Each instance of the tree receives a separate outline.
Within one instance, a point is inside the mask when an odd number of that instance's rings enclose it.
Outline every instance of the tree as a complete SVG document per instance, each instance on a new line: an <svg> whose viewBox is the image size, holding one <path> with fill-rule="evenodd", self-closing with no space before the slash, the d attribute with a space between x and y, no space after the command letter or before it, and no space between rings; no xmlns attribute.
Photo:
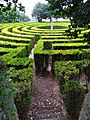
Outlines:
<svg viewBox="0 0 90 120"><path fill-rule="evenodd" d="M69 26L69 30L67 30L71 33L69 34L75 36L75 38L79 36L78 35L80 32L80 30L76 30L73 32L70 31L74 28L81 27L89 28L90 24L89 26L90 20L90 0L45 0L49 2L49 7L53 10L56 15L61 15L61 13L62 13L66 12L65 13L68 18L70 18L71 24L71 26ZM90 33L89 33L85 35L84 35L85 40L89 41L90 41L90 40L87 40L85 37L90 36ZM87 37L89 38L90 38L90 37Z"/></svg>
<svg viewBox="0 0 90 120"><path fill-rule="evenodd" d="M29 21L30 21L30 18L29 17L24 14L26 13L20 13L19 11L19 21L26 21L24 22Z"/></svg>
<svg viewBox="0 0 90 120"><path fill-rule="evenodd" d="M8 22L17 22L19 18L19 13L18 15L17 11L14 11L12 8L11 10L4 12L0 15L0 22L4 23L5 21L5 23Z"/></svg>
<svg viewBox="0 0 90 120"><path fill-rule="evenodd" d="M17 11L20 11L25 12L25 7L21 5L23 4L19 3L18 4L18 0L2 0L4 1L0 2L0 22L16 22L17 21L17 17L18 17Z"/></svg>
<svg viewBox="0 0 90 120"><path fill-rule="evenodd" d="M73 24L76 25L75 27L79 26L86 27L89 25L90 21L90 0L85 1L87 2L82 2L84 3L80 5L78 10L79 11L75 12L75 14L73 18Z"/></svg>
<svg viewBox="0 0 90 120"><path fill-rule="evenodd" d="M51 18L52 14L53 14L52 11L51 12L48 8L48 4L43 4L39 2L39 3L36 4L33 10L32 15L34 18L35 16L36 20L37 18L40 23L42 20L42 19Z"/></svg>
<svg viewBox="0 0 90 120"><path fill-rule="evenodd" d="M18 0L2 0L2 2L0 2L0 13L5 12L8 10L12 10L11 9L13 5L14 10L19 9L21 11L25 11L25 7L21 5L23 4L19 3L18 4Z"/></svg>
<svg viewBox="0 0 90 120"><path fill-rule="evenodd" d="M1 16L0 14L0 22L4 23L9 22L13 22L26 21L30 21L30 18L29 17L25 15L25 13L15 10L17 11L15 11L12 9L3 13L2 14Z"/></svg>
<svg viewBox="0 0 90 120"><path fill-rule="evenodd" d="M66 12L67 13L67 17L71 19L70 20L74 18L76 14L76 12L79 12L80 5L81 7L84 3L84 0L45 0L49 2L49 7L53 10L55 14L60 15L61 15L62 12Z"/></svg>

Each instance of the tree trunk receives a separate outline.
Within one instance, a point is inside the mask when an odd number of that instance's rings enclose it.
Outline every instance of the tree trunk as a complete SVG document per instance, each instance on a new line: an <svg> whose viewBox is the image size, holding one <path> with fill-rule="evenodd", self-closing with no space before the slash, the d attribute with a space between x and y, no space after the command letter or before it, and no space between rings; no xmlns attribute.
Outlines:
<svg viewBox="0 0 90 120"><path fill-rule="evenodd" d="M53 24L52 17L50 21L51 21L51 30L53 30Z"/></svg>

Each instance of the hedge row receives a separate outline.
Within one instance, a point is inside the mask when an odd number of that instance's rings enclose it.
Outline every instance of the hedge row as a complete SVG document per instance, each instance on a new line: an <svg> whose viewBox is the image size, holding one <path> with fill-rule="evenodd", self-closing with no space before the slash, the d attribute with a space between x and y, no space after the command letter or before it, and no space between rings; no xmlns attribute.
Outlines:
<svg viewBox="0 0 90 120"><path fill-rule="evenodd" d="M76 39L68 39L70 38L62 39L58 39L54 38L56 39L39 39L44 41L42 42L46 42L57 43L83 43L84 42L83 39L80 38Z"/></svg>
<svg viewBox="0 0 90 120"><path fill-rule="evenodd" d="M4 41L8 41L17 42L21 43L19 42L25 43L29 43L30 40L35 38L33 37L29 39L23 38L12 37L1 35L0 34L0 39Z"/></svg>
<svg viewBox="0 0 90 120"><path fill-rule="evenodd" d="M33 65L33 60L28 58L15 58L11 59L11 60L7 62L7 66L10 67L14 67L16 69L21 69L29 67L31 67L32 69Z"/></svg>
<svg viewBox="0 0 90 120"><path fill-rule="evenodd" d="M13 26L9 26L11 27L7 27L3 29L2 30L2 34L3 34L10 37L10 36L13 37L18 37L19 39L19 37L23 39L24 38L28 39L26 38L31 39L35 36L30 35L26 35L18 34L10 32L9 33L9 29L12 29Z"/></svg>
<svg viewBox="0 0 90 120"><path fill-rule="evenodd" d="M18 111L19 117L21 120L23 119L27 119L27 115L28 107L29 106L31 101L32 89L33 75L33 67L29 66L31 67L27 66L29 67L17 70L14 68L13 69L11 68L12 69L10 73L10 77L12 80L13 81L12 84L13 87L16 88L17 92L14 97L15 103ZM30 63L33 64L33 63L34 62ZM14 69L16 70L13 70Z"/></svg>
<svg viewBox="0 0 90 120"><path fill-rule="evenodd" d="M1 28L2 32L0 36L0 54L1 54L3 58L5 58L7 62L6 64L10 70L10 77L12 81L12 85L17 91L14 97L15 102L18 112L20 120L25 119L23 120L28 119L27 116L28 106L30 105L31 99L32 88L33 76L33 71L34 73L33 66L33 59L29 58L26 58L31 50L35 43L35 41L36 35L35 37L31 35L25 35L25 36L20 34L12 33L12 29L15 27L19 26L19 24L15 25L15 26L12 24L9 26L4 25L3 29L2 30ZM21 26L19 27L23 27L22 23ZM28 37L29 39L26 38ZM19 37L21 38L18 38Z"/></svg>
<svg viewBox="0 0 90 120"><path fill-rule="evenodd" d="M33 69L33 60L29 58L19 58L22 57L26 56L26 55L23 50L26 48L20 47L22 48L18 47L20 48L15 49L11 52L7 54L2 56L3 57L7 60L6 66L7 65L9 69L10 67L10 77L12 81L12 85L17 91L17 92L14 97L15 102L18 112L20 120L21 119L27 119L26 114L27 116L28 105L30 104L31 98L32 89L33 75L34 70Z"/></svg>
<svg viewBox="0 0 90 120"><path fill-rule="evenodd" d="M62 35L55 36L51 35L53 36L41 36L41 39L67 39L69 37L65 36L60 36Z"/></svg>
<svg viewBox="0 0 90 120"><path fill-rule="evenodd" d="M34 51L35 65L39 67L37 68L44 69L42 68L46 65L44 64L48 65L47 64L44 59L47 59L47 63L48 61L48 56L50 56L52 57L52 68L53 70L53 66L54 62L58 60L58 61L61 60L77 60L90 59L90 49L89 48L87 49L73 49L63 50L59 50L45 49L44 43L45 41L46 40L42 41L44 40L39 40L36 47ZM79 43L83 45L81 46L85 45L81 43ZM46 57L47 55L47 58L44 57ZM42 60L42 65L41 63ZM88 43L84 43L86 44Z"/></svg>
<svg viewBox="0 0 90 120"><path fill-rule="evenodd" d="M53 26L56 26L56 29L52 30L55 31L53 30L58 31L62 30L62 31L66 29L68 26L69 25L71 24L68 22L61 22L57 23L55 22L54 21ZM31 28L35 30L49 31L50 33L49 28L46 28L51 26L51 23L44 23L40 24L39 22L39 24ZM59 28L60 29L57 28L58 26ZM63 30L63 28L64 28L64 29ZM52 32L52 31L51 30L51 32Z"/></svg>
<svg viewBox="0 0 90 120"><path fill-rule="evenodd" d="M24 47L25 50L27 55L28 55L28 54L31 50L35 43L35 39L33 40L29 40L29 43L28 44L24 43L18 43L6 41L0 40L0 47L14 48L20 47Z"/></svg>
<svg viewBox="0 0 90 120"><path fill-rule="evenodd" d="M72 120L78 120L80 114L80 110L81 110L85 94L86 90L87 90L87 86L90 80L90 74L89 76L90 70L90 60L81 60L79 61L56 61L54 64L54 70L56 79L58 82L61 92L62 93L66 108L66 109L70 116ZM86 82L85 80L83 84L80 80L82 75L85 75L87 79L86 78ZM82 86L83 85L85 86Z"/></svg>
<svg viewBox="0 0 90 120"><path fill-rule="evenodd" d="M13 33L21 34L26 35L34 35L38 33L36 33L28 32L24 31L23 32L21 28L23 27L18 26L16 28L15 26L12 30Z"/></svg>
<svg viewBox="0 0 90 120"><path fill-rule="evenodd" d="M51 31L50 30L42 29L38 29L37 26L41 26L40 22L38 25L38 23L34 23L34 27L32 26L31 28L27 26L22 28L21 30L26 32L39 33L43 34L44 33L49 34L53 34L51 33L56 34L62 33L66 30L65 29L61 30L63 29L59 30L56 29L55 31L55 29ZM43 23L42 22L42 27L43 25L44 24L45 27L45 23ZM47 22L46 26L47 24L49 25L51 24L49 24ZM29 28L30 28L30 29L29 30Z"/></svg>
<svg viewBox="0 0 90 120"><path fill-rule="evenodd" d="M10 52L14 50L13 48L8 48L0 47L0 56L1 56Z"/></svg>
<svg viewBox="0 0 90 120"><path fill-rule="evenodd" d="M89 70L90 72L90 60L81 60L79 61L56 61L54 64L54 69L56 77L56 78L58 81L61 88L61 90L63 86L67 80L75 80L79 81L80 77L80 75L83 73L81 72L85 73L88 78L87 80L88 80L90 79ZM86 81L88 82L90 81Z"/></svg>
<svg viewBox="0 0 90 120"><path fill-rule="evenodd" d="M70 49L81 49L90 48L90 45L87 43L66 43L68 44L63 43L59 44L60 43L54 43L56 44L52 44L52 49L56 50L60 50L63 49L61 50Z"/></svg>
<svg viewBox="0 0 90 120"><path fill-rule="evenodd" d="M6 47L10 48L23 47L28 46L28 44L26 43L19 43L6 41L0 40L0 47Z"/></svg>

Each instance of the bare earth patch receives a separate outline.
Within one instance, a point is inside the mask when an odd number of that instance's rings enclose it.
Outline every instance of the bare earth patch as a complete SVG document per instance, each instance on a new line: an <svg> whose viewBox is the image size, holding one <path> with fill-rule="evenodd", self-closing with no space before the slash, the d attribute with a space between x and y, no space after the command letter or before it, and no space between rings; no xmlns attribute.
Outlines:
<svg viewBox="0 0 90 120"><path fill-rule="evenodd" d="M28 114L30 119L33 120L68 120L66 111L64 105L62 98L62 97L59 90L59 86L52 73L53 72L48 71L46 72L44 72L37 75L36 73L35 76L33 84L33 88L32 101L30 108L30 110Z"/></svg>

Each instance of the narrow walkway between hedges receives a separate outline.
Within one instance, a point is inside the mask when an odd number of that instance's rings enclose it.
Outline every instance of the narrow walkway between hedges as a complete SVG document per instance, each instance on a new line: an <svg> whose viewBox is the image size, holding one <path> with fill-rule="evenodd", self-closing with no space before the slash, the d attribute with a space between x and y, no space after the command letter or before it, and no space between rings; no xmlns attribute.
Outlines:
<svg viewBox="0 0 90 120"><path fill-rule="evenodd" d="M37 75L36 73L35 76L33 84L33 88L32 101L30 108L29 114L28 115L30 116L31 120L68 120L67 117L66 111L65 110L63 101L59 91L59 87L51 71L46 71L48 72L44 72Z"/></svg>

